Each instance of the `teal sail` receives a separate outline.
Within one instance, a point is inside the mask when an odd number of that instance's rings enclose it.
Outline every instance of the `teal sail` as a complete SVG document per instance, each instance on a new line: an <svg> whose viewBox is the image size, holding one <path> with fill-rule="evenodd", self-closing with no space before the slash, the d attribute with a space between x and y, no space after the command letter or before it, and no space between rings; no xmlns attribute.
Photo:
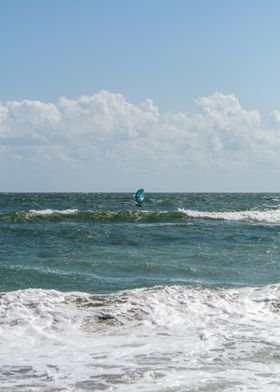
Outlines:
<svg viewBox="0 0 280 392"><path fill-rule="evenodd" d="M144 189L140 188L142 189L137 190L136 194L135 195L135 199L137 203L142 204L144 200Z"/></svg>

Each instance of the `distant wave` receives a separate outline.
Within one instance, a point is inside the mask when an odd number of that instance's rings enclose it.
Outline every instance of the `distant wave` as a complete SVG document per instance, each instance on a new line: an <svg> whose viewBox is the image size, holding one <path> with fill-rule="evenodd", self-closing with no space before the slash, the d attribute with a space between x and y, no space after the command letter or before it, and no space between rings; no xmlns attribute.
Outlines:
<svg viewBox="0 0 280 392"><path fill-rule="evenodd" d="M280 224L280 210L263 210L265 211L255 210L235 211L215 212L201 211L179 208L178 211L185 214L187 216L193 218L205 218L217 220L225 220L234 221L247 220L257 222L276 224Z"/></svg>
<svg viewBox="0 0 280 392"><path fill-rule="evenodd" d="M26 217L29 213L29 216L43 216L59 214L63 215L74 214L75 214L80 210L76 209L57 210L48 209L44 209L46 210L30 210L30 211L26 213Z"/></svg>
<svg viewBox="0 0 280 392"><path fill-rule="evenodd" d="M233 221L240 221L245 220L255 222L270 224L280 224L280 209L255 210L233 211L203 211L178 208L177 210L169 211L128 210L90 210L68 209L63 210L49 209L21 211L8 213L4 213L0 214L0 220L5 220L15 222L42 221L57 221L61 220L88 221L119 223L133 222L148 223L180 223L184 222L188 219L207 219Z"/></svg>
<svg viewBox="0 0 280 392"><path fill-rule="evenodd" d="M43 220L45 221L69 220L88 220L100 222L110 222L114 223L137 222L153 223L162 222L172 222L184 219L186 219L186 215L178 211L163 211L131 210L89 210L67 209L63 210L47 209L42 210L36 210L22 211L0 214L0 220L9 220L15 222L22 222Z"/></svg>

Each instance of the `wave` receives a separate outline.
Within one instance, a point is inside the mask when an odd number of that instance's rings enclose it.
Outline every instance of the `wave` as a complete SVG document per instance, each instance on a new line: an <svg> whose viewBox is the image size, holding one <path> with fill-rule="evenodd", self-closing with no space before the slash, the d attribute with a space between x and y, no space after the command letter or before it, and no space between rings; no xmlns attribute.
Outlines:
<svg viewBox="0 0 280 392"><path fill-rule="evenodd" d="M22 222L44 220L53 220L55 221L63 219L72 220L89 220L93 221L118 223L127 222L167 222L185 219L185 215L178 211L151 211L143 210L139 211L129 210L89 210L67 209L63 210L45 209L43 210L31 210L0 214L0 220L10 220L16 222Z"/></svg>
<svg viewBox="0 0 280 392"><path fill-rule="evenodd" d="M193 210L182 208L178 208L177 210L169 211L132 210L90 210L68 209L62 210L50 209L22 211L0 214L0 220L5 220L15 222L30 222L43 220L44 221L59 221L61 220L88 221L119 223L139 222L146 223L170 224L183 223L188 219L207 219L233 221L244 221L271 224L280 224L280 209L253 210L235 211L205 211Z"/></svg>
<svg viewBox="0 0 280 392"><path fill-rule="evenodd" d="M16 390L18 384L23 392L30 390L30 385L38 385L38 390L62 389L67 390L112 390L119 392L125 390L142 391L160 390L163 384L171 390L233 390L231 385L247 385L248 389L277 391L280 379L278 370L279 364L280 284L265 287L236 289L210 289L179 286L145 288L101 295L74 292L64 293L53 290L30 289L0 294L0 331L2 343L0 374L1 386ZM220 385L214 384L219 379Z"/></svg>
<svg viewBox="0 0 280 392"><path fill-rule="evenodd" d="M280 209L276 210L266 210L262 211L258 210L231 211L217 212L199 211L180 208L178 211L184 214L188 217L195 218L204 218L218 220L238 221L245 220L263 223L280 224Z"/></svg>
<svg viewBox="0 0 280 392"><path fill-rule="evenodd" d="M43 210L28 210L30 211L26 213L26 216L31 216L29 217L36 216L46 216L59 214L63 215L76 214L78 211L78 209L74 209L58 210L47 209Z"/></svg>
<svg viewBox="0 0 280 392"><path fill-rule="evenodd" d="M150 288L131 289L110 294L94 294L79 292L61 292L57 290L37 289L27 289L0 293L0 303L2 311L0 318L1 329L11 326L32 324L40 329L40 325L43 326L42 333L49 329L64 324L65 329L68 325L88 329L83 323L83 316L91 316L93 325L100 321L113 320L116 326L132 323L165 326L182 323L190 323L190 318L195 318L191 321L192 325L196 318L199 324L213 313L227 318L229 314L236 315L241 312L243 316L266 313L275 318L275 313L280 314L280 283L262 287L234 288L236 289L209 288L185 286L157 286ZM76 312L80 313L80 317L76 317Z"/></svg>

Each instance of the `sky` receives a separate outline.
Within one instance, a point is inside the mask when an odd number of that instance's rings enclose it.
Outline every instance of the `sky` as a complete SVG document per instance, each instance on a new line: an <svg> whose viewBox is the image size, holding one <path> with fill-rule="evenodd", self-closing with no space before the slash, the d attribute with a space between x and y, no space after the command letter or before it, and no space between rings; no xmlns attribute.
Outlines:
<svg viewBox="0 0 280 392"><path fill-rule="evenodd" d="M280 40L280 2L276 0L143 0L139 1L123 0L0 0L0 192L71 191L84 192L129 192L143 186L147 192L280 192L280 145Z"/></svg>

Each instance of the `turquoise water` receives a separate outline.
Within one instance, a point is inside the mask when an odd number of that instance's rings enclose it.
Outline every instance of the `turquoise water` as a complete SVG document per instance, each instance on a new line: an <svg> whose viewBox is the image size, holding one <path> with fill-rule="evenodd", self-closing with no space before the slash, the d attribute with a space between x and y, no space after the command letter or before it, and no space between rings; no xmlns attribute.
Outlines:
<svg viewBox="0 0 280 392"><path fill-rule="evenodd" d="M280 383L280 279L279 266L280 244L280 194L234 194L146 193L144 207L135 207L134 195L129 193L87 194L0 194L0 390L4 392L102 392L200 392L211 391L234 392L278 392Z"/></svg>
<svg viewBox="0 0 280 392"><path fill-rule="evenodd" d="M110 292L122 289L170 284L199 285L217 287L250 286L270 284L280 281L279 264L280 244L278 210L280 194L151 194L147 193L144 207L140 209L135 207L132 194L0 194L0 290L5 291L28 288L36 288L57 289L63 291L76 290L90 292ZM208 213L219 212L219 217L191 216L186 210ZM237 214L231 219L230 212ZM248 211L248 217L241 214Z"/></svg>

